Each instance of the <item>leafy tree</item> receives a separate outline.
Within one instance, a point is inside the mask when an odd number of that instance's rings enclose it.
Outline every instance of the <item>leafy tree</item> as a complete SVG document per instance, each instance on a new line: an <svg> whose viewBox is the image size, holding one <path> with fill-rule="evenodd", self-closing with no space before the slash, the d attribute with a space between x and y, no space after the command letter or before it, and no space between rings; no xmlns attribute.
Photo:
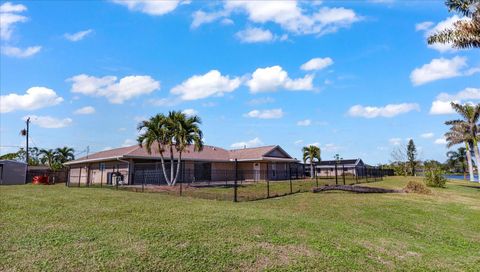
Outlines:
<svg viewBox="0 0 480 272"><path fill-rule="evenodd" d="M449 141L449 143L455 144L465 142L467 151L467 157L470 150L474 152L477 164L478 165L480 161L480 153L478 147L478 140L480 137L479 132L478 123L480 119L480 104L474 105L467 104L463 105L456 103L452 102L451 105L454 110L462 117L462 119L452 120L445 122L445 124L451 126L450 131L445 134L448 142L448 138L458 141ZM480 168L477 167L477 174L480 179ZM471 181L473 176L473 172L471 175ZM471 158L469 161L471 166ZM457 140L462 140L460 142Z"/></svg>
<svg viewBox="0 0 480 272"><path fill-rule="evenodd" d="M321 151L319 147L312 145L304 147L303 148L302 150L303 154L303 160L305 164L308 160L310 164L310 178L313 179L316 174L314 170L314 162L317 161L317 162L321 161Z"/></svg>
<svg viewBox="0 0 480 272"><path fill-rule="evenodd" d="M459 165L464 175L464 179L466 179L466 167L467 169L466 160L467 154L466 148L462 147L461 147L456 150L458 151L451 151L447 152L447 155L449 164L455 168Z"/></svg>
<svg viewBox="0 0 480 272"><path fill-rule="evenodd" d="M417 150L413 140L411 139L410 139L407 146L407 157L410 169L411 169L411 175L414 176L416 175L416 167L418 163L417 158Z"/></svg>
<svg viewBox="0 0 480 272"><path fill-rule="evenodd" d="M441 43L451 43L454 48L461 48L480 47L480 0L446 0L445 3L449 10L459 13L468 18L466 19L462 19L454 22L453 27L438 32L428 37L428 44Z"/></svg>
<svg viewBox="0 0 480 272"><path fill-rule="evenodd" d="M156 146L160 155L163 173L166 181L169 186L174 186L178 179L181 163L182 153L186 152L189 145L193 145L196 152L203 150L203 134L199 127L201 121L198 116L188 116L181 112L175 111L171 111L167 116L163 114L158 114L145 121L139 123L138 128L140 134L137 139L140 146L145 146L150 155L152 151L152 147ZM169 150L170 160L170 176L167 175L165 163L165 151ZM177 166L177 171L175 172L174 150L178 153Z"/></svg>

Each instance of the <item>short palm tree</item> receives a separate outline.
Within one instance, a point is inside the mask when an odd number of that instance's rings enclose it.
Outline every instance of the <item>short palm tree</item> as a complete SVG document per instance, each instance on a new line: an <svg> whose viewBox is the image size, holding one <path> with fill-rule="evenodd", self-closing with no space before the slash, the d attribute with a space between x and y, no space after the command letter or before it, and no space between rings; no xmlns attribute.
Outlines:
<svg viewBox="0 0 480 272"><path fill-rule="evenodd" d="M454 22L453 27L435 33L428 38L428 44L441 43L451 43L454 48L461 48L480 47L480 0L446 0L445 4L446 4L450 11L454 11L460 13L469 19L464 19Z"/></svg>
<svg viewBox="0 0 480 272"><path fill-rule="evenodd" d="M458 125L454 126L451 126L450 131L444 134L447 142L447 147L449 148L455 145L460 144L465 144L466 154L467 158L467 162L469 173L470 181L474 181L473 167L472 160L471 152L473 144L471 138L470 133L465 131L465 129Z"/></svg>
<svg viewBox="0 0 480 272"><path fill-rule="evenodd" d="M456 168L458 164L462 170L464 177L465 180L466 178L466 169L467 167L466 162L467 158L467 153L466 148L462 147L461 147L456 150L458 151L450 151L446 154L449 159L449 162L451 162L452 166Z"/></svg>
<svg viewBox="0 0 480 272"><path fill-rule="evenodd" d="M58 157L56 152L52 149L41 149L39 152L39 153L42 157L41 156L41 161L43 164L47 164L51 169L53 169L55 164L57 161Z"/></svg>
<svg viewBox="0 0 480 272"><path fill-rule="evenodd" d="M140 146L145 146L150 155L152 151L152 147L156 144L159 152L163 171L165 179L168 185L174 186L178 179L180 171L182 154L188 150L188 146L193 145L196 152L203 150L203 134L199 127L201 121L198 116L190 116L178 111L171 111L167 116L163 114L158 114L145 121L141 122L138 126L140 134L137 140ZM167 149L170 154L170 176L167 175L165 164L165 152ZM177 165L175 170L174 150L178 153Z"/></svg>
<svg viewBox="0 0 480 272"><path fill-rule="evenodd" d="M312 145L308 145L310 146L303 147L302 151L303 153L303 159L304 163L306 163L308 159L310 166L310 178L313 179L315 174L314 168L314 164L316 160L317 162L321 161L321 151L319 147Z"/></svg>
<svg viewBox="0 0 480 272"><path fill-rule="evenodd" d="M462 117L462 120L452 120L445 122L446 125L450 125L452 130L457 132L457 134L463 134L463 136L467 141L469 146L473 151L475 155L476 161L478 166L480 162L480 153L478 147L479 131L479 127L478 123L480 119L480 104L474 105L467 104L463 105L456 103L452 102L451 105L454 110ZM477 167L478 178L480 178L480 168Z"/></svg>
<svg viewBox="0 0 480 272"><path fill-rule="evenodd" d="M75 156L74 155L74 149L69 147L65 146L66 147L58 148L54 151L56 152L58 157L58 161L63 164L64 163L69 161L74 160Z"/></svg>

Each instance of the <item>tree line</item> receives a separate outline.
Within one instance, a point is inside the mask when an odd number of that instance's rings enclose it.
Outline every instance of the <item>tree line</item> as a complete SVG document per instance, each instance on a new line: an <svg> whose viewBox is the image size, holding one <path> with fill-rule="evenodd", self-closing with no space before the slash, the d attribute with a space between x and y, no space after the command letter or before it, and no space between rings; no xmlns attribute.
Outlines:
<svg viewBox="0 0 480 272"><path fill-rule="evenodd" d="M58 170L63 168L64 163L75 159L74 149L66 146L53 149L40 149L36 147L29 148L28 165L33 166L44 165L48 166L51 170ZM17 152L8 153L1 156L0 155L0 159L9 160L26 161L27 156L27 152L24 148L20 148Z"/></svg>

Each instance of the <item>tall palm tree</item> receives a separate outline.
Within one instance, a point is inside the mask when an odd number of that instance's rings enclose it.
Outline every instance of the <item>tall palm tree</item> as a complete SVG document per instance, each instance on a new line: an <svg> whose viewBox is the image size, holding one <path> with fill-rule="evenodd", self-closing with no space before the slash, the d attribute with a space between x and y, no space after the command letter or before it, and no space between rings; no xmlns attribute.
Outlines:
<svg viewBox="0 0 480 272"><path fill-rule="evenodd" d="M321 161L321 151L319 147L312 145L307 146L302 148L303 156L303 160L305 164L308 160L310 164L310 178L313 179L315 173L313 165L315 161Z"/></svg>
<svg viewBox="0 0 480 272"><path fill-rule="evenodd" d="M203 150L203 134L199 127L201 121L198 116L190 116L178 111L171 111L168 115L158 114L146 121L141 122L138 126L140 134L137 140L140 146L145 146L149 154L151 154L152 146L156 143L161 159L163 174L168 185L173 186L176 184L180 171L182 154L188 150L188 146L193 145L195 153ZM169 149L170 157L170 176L168 176L166 170L164 152ZM178 153L177 165L175 170L174 150Z"/></svg>
<svg viewBox="0 0 480 272"><path fill-rule="evenodd" d="M467 153L466 148L462 147L461 147L456 150L458 151L450 151L446 154L449 159L449 162L451 162L455 168L458 164L459 165L463 172L464 178L466 181L466 170L467 166L466 165L466 161Z"/></svg>
<svg viewBox="0 0 480 272"><path fill-rule="evenodd" d="M175 144L175 148L178 153L178 158L176 172L175 177L172 183L174 185L176 184L181 166L181 160L183 152L187 151L188 146L193 145L195 153L203 150L203 133L198 126L201 124L201 120L197 115L191 116L187 116L183 113L174 111L169 113L169 119L173 128L173 136Z"/></svg>
<svg viewBox="0 0 480 272"><path fill-rule="evenodd" d="M74 149L69 147L65 146L66 147L58 148L54 151L56 152L58 157L58 161L63 164L64 163L69 161L74 160L75 156L74 155Z"/></svg>
<svg viewBox="0 0 480 272"><path fill-rule="evenodd" d="M461 48L480 47L480 0L446 0L445 3L450 11L454 11L459 13L468 18L467 20L463 19L454 22L453 27L435 33L428 38L428 44L439 43L451 43L456 48Z"/></svg>
<svg viewBox="0 0 480 272"><path fill-rule="evenodd" d="M458 131L466 135L464 137L468 139L469 145L474 152L477 165L478 166L480 162L480 153L478 147L479 132L479 127L478 123L480 119L480 104L474 105L467 104L463 105L456 103L452 102L451 105L454 110L462 117L462 120L451 120L444 123L453 127ZM477 166L477 176L480 180L480 168Z"/></svg>
<svg viewBox="0 0 480 272"><path fill-rule="evenodd" d="M41 153L41 161L43 164L47 164L52 170L54 165L57 161L58 157L56 153L53 149L41 149L39 152L40 155Z"/></svg>

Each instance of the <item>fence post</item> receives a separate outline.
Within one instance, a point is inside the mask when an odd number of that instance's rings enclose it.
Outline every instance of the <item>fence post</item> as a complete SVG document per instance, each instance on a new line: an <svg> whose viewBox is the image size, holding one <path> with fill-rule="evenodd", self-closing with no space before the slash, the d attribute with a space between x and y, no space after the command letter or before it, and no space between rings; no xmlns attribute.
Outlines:
<svg viewBox="0 0 480 272"><path fill-rule="evenodd" d="M364 172L366 181L368 184L368 177L367 168L368 167L364 166Z"/></svg>
<svg viewBox="0 0 480 272"><path fill-rule="evenodd" d="M343 163L342 166L342 172L343 184L346 185L345 172L345 168Z"/></svg>
<svg viewBox="0 0 480 272"><path fill-rule="evenodd" d="M236 202L237 202L237 178L238 166L238 162L236 158L235 161L235 171L234 188L234 197L233 201Z"/></svg>
<svg viewBox="0 0 480 272"><path fill-rule="evenodd" d="M78 187L80 187L81 177L82 167L80 167L79 170L79 176L78 183Z"/></svg>
<svg viewBox="0 0 480 272"><path fill-rule="evenodd" d="M290 194L294 193L293 192L292 183L291 167L291 164L289 162L289 180L290 190Z"/></svg>
<svg viewBox="0 0 480 272"><path fill-rule="evenodd" d="M337 186L338 184L338 166L336 162L335 164L335 180Z"/></svg>
<svg viewBox="0 0 480 272"><path fill-rule="evenodd" d="M355 167L355 184L359 183L358 182L358 170L356 165Z"/></svg>

